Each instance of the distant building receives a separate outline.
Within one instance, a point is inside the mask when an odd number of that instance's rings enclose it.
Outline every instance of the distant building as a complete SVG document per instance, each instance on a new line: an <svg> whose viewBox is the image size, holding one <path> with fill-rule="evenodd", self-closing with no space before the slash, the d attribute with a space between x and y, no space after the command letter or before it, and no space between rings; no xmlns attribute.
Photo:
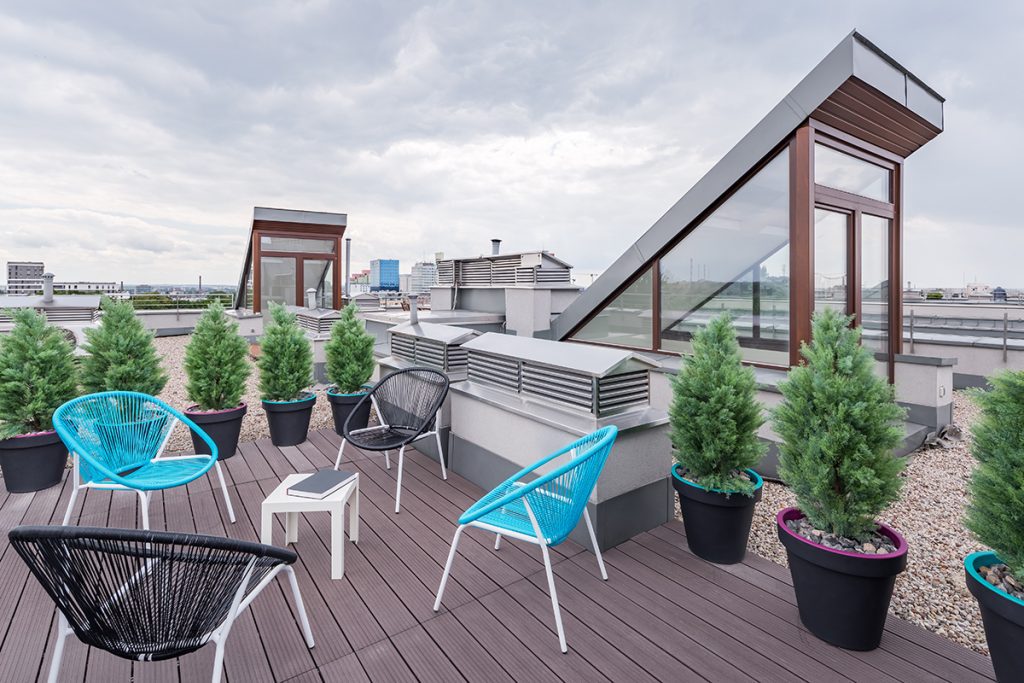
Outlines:
<svg viewBox="0 0 1024 683"><path fill-rule="evenodd" d="M27 295L42 291L43 285L44 262L20 262L12 261L7 263L7 295Z"/></svg>
<svg viewBox="0 0 1024 683"><path fill-rule="evenodd" d="M430 262L417 262L412 266L409 287L406 291L414 293L422 293L429 292L431 288L437 284L437 267L436 263Z"/></svg>
<svg viewBox="0 0 1024 683"><path fill-rule="evenodd" d="M1008 298L1007 295L1007 291L1003 287L997 286L991 291L992 297L993 302L1006 302Z"/></svg>
<svg viewBox="0 0 1024 683"><path fill-rule="evenodd" d="M411 274L400 274L399 279L399 291L404 292L409 292L413 291L411 288Z"/></svg>
<svg viewBox="0 0 1024 683"><path fill-rule="evenodd" d="M399 291L400 287L399 268L399 261L396 259L373 259L370 264L370 291Z"/></svg>
<svg viewBox="0 0 1024 683"><path fill-rule="evenodd" d="M121 290L117 282L55 282L54 287L55 291L67 293L76 292L74 293L105 294L113 294Z"/></svg>

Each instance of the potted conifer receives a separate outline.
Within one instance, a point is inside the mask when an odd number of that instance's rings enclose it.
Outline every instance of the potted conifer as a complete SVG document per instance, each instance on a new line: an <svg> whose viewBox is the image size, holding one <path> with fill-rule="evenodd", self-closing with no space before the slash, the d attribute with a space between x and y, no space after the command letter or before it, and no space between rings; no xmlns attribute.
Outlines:
<svg viewBox="0 0 1024 683"><path fill-rule="evenodd" d="M973 429L973 454L979 463L972 475L966 525L982 543L994 550L974 553L964 558L967 586L978 602L995 673L999 681L1020 681L1024 666L1024 371L1002 373L990 379L991 391L973 393L982 409L982 417Z"/></svg>
<svg viewBox="0 0 1024 683"><path fill-rule="evenodd" d="M371 377L375 366L373 351L374 337L365 331L364 325L357 317L357 307L350 303L341 311L341 318L331 327L331 337L325 346L327 378L332 384L327 390L327 396L330 403L336 432L341 436L346 421L354 407L366 393L363 386ZM351 429L366 428L369 417L370 405L368 401L352 419Z"/></svg>
<svg viewBox="0 0 1024 683"><path fill-rule="evenodd" d="M851 319L829 309L814 317L811 343L800 348L805 363L791 370L788 379L779 386L785 401L774 412L774 428L783 441L780 445L780 475L795 494L799 508L785 508L777 514L777 533L787 553L801 620L814 635L834 645L853 650L873 650L880 642L896 576L906 568L907 543L897 531L877 521L878 514L899 496L903 461L892 454L903 438L898 424L905 412L895 403L893 387L874 373L874 357L870 350L860 345L860 328L851 328Z"/></svg>
<svg viewBox="0 0 1024 683"><path fill-rule="evenodd" d="M214 301L198 320L186 350L184 364L188 379L186 388L189 399L195 403L184 412L209 435L216 445L219 459L228 459L236 453L243 418L248 408L241 400L250 371L247 359L248 345L238 333L238 324L229 319L220 301ZM192 440L196 453L210 453L209 445L193 431Z"/></svg>
<svg viewBox="0 0 1024 683"><path fill-rule="evenodd" d="M312 350L309 342L297 323L295 316L279 304L270 304L270 317L261 340L261 354L258 362L263 407L266 413L273 445L290 446L303 442L306 438L316 395L309 390L312 373Z"/></svg>
<svg viewBox="0 0 1024 683"><path fill-rule="evenodd" d="M711 562L730 564L739 562L744 558L755 505L762 495L762 479L752 468L764 453L765 446L756 435L764 420L760 406L756 399L756 384L753 369L743 366L734 328L728 314L723 314L693 336L693 356L684 359L682 367L672 382L673 400L669 410L670 436L676 461L671 470L671 481L678 494L688 545L695 554Z"/></svg>
<svg viewBox="0 0 1024 683"><path fill-rule="evenodd" d="M153 340L154 336L135 315L134 307L129 300L119 301L105 296L101 303L102 314L98 327L85 330L86 340L82 347L88 354L82 359L80 376L83 390L87 393L111 391L129 391L155 396L162 391L168 380L167 372L162 368ZM131 421L138 433L154 433L164 429L167 418L165 413L154 411L151 416L132 414ZM116 443L123 425L109 425L99 422L96 429L104 441ZM125 414L132 412L125 403Z"/></svg>
<svg viewBox="0 0 1024 683"><path fill-rule="evenodd" d="M76 370L71 346L58 328L48 325L45 317L30 308L9 312L15 325L9 334L0 335L0 465L7 490L12 493L39 491L59 483L67 462L68 450L54 430L52 423L53 411L77 394Z"/></svg>

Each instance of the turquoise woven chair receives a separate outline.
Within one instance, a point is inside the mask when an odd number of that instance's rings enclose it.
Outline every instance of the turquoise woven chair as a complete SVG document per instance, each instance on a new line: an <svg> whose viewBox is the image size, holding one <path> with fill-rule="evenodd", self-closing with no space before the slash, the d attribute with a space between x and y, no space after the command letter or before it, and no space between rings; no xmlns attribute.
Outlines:
<svg viewBox="0 0 1024 683"><path fill-rule="evenodd" d="M607 574L587 507L587 503L617 436L617 427L608 426L590 434L513 475L469 508L459 519L433 608L435 612L439 610L461 533L467 527L477 527L496 534L495 551L499 550L502 535L539 545L542 552L561 650L567 653L567 649L548 548L562 543L575 528L582 516L586 523L602 577L606 581ZM561 456L568 456L568 462L547 473L532 479L525 479Z"/></svg>
<svg viewBox="0 0 1024 683"><path fill-rule="evenodd" d="M86 395L67 402L55 411L53 421L55 429L72 454L74 469L74 485L62 525L68 525L80 488L135 491L140 497L143 528L149 530L148 508L151 492L184 485L202 476L212 468L216 469L231 523L236 521L220 465L216 445L202 429L181 413L154 396L134 392L114 391ZM180 422L196 432L209 446L211 453L179 456L162 456L174 427Z"/></svg>

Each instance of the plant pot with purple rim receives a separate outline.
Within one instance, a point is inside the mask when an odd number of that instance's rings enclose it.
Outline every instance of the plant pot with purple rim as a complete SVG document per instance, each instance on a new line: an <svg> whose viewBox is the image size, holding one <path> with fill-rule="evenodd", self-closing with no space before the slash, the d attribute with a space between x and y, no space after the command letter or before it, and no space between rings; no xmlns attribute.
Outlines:
<svg viewBox="0 0 1024 683"><path fill-rule="evenodd" d="M979 605L993 666L998 682L1018 681L1024 679L1024 601L991 584L982 577L980 572L981 568L1003 563L993 551L971 553L964 560L967 586Z"/></svg>
<svg viewBox="0 0 1024 683"><path fill-rule="evenodd" d="M219 410L213 410L205 411L194 405L182 412L206 432L217 446L219 460L225 460L234 456L237 449L243 419L247 411L247 405L243 403L236 407ZM194 431L190 431L195 454L210 454L209 445Z"/></svg>
<svg viewBox="0 0 1024 683"><path fill-rule="evenodd" d="M366 394L366 391L351 394L339 393L334 386L327 389L327 396L331 407L335 430L338 435L343 435L343 429L346 421L353 410ZM367 400L359 409L357 414L353 415L351 419L350 429L354 430L368 427L371 403Z"/></svg>
<svg viewBox="0 0 1024 683"><path fill-rule="evenodd" d="M54 430L22 435L0 441L0 468L2 472L5 486L10 493L24 493L42 490L60 483L68 458L68 449Z"/></svg>
<svg viewBox="0 0 1024 683"><path fill-rule="evenodd" d="M688 546L694 554L708 561L720 564L736 564L744 559L755 506L762 496L763 480L753 469L744 470L755 486L753 497L736 492L726 492L706 488L684 477L680 465L674 464L671 469L671 482L678 495Z"/></svg>
<svg viewBox="0 0 1024 683"><path fill-rule="evenodd" d="M878 524L878 533L888 537L897 549L892 553L873 555L834 549L809 541L788 528L786 522L804 517L800 510L791 507L781 510L777 516L777 528L779 539L786 550L801 620L808 630L820 639L845 649L865 651L877 648L883 632L896 576L906 568L907 543L898 532L884 524Z"/></svg>
<svg viewBox="0 0 1024 683"><path fill-rule="evenodd" d="M272 443L276 446L294 446L306 440L313 407L316 401L316 394L306 391L301 398L290 401L271 401L263 400L262 404L267 417Z"/></svg>

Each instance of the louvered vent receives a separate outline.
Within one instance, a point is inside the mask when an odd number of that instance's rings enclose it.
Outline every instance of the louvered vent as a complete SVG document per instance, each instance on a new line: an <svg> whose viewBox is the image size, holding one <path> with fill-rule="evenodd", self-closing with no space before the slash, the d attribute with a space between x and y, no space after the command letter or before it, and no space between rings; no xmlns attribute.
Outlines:
<svg viewBox="0 0 1024 683"><path fill-rule="evenodd" d="M437 261L438 273L438 285L443 286L480 287L506 287L518 285L553 284L571 284L571 272L569 266L560 267L552 260L540 252L531 252L526 254L481 257L473 259Z"/></svg>
<svg viewBox="0 0 1024 683"><path fill-rule="evenodd" d="M99 317L94 309L88 308L65 308L61 309L34 309L45 315L48 322L54 323L69 322L91 322ZM0 310L0 323L11 323L12 319L5 313Z"/></svg>
<svg viewBox="0 0 1024 683"><path fill-rule="evenodd" d="M590 376L566 371L562 369L546 367L523 362L522 367L522 393L546 398L556 402L590 411L593 406L593 380Z"/></svg>
<svg viewBox="0 0 1024 683"><path fill-rule="evenodd" d="M535 281L539 284L566 283L571 283L571 275L569 270L560 268L537 268L535 271Z"/></svg>
<svg viewBox="0 0 1024 683"><path fill-rule="evenodd" d="M447 373L452 380L465 379L467 370L467 355L461 344L480 335L477 331L448 325L426 323L406 323L390 329L390 348L392 356L414 365L435 368Z"/></svg>
<svg viewBox="0 0 1024 683"><path fill-rule="evenodd" d="M517 361L476 351L469 351L468 356L468 375L471 380L487 383L518 392L520 387L520 365Z"/></svg>
<svg viewBox="0 0 1024 683"><path fill-rule="evenodd" d="M601 378L597 381L598 395L597 405L599 414L609 414L633 406L645 404L649 401L649 373L645 371L637 371Z"/></svg>
<svg viewBox="0 0 1024 683"><path fill-rule="evenodd" d="M415 364L445 370L445 345L437 341L425 339L415 339Z"/></svg>
<svg viewBox="0 0 1024 683"><path fill-rule="evenodd" d="M458 346L449 346L447 350L448 373L464 372L467 370L468 362L468 351Z"/></svg>
<svg viewBox="0 0 1024 683"><path fill-rule="evenodd" d="M415 339L403 335L393 334L391 337L391 355L409 362L415 362Z"/></svg>
<svg viewBox="0 0 1024 683"><path fill-rule="evenodd" d="M451 260L437 262L437 266L438 284L444 286L454 286L455 282L455 262Z"/></svg>

